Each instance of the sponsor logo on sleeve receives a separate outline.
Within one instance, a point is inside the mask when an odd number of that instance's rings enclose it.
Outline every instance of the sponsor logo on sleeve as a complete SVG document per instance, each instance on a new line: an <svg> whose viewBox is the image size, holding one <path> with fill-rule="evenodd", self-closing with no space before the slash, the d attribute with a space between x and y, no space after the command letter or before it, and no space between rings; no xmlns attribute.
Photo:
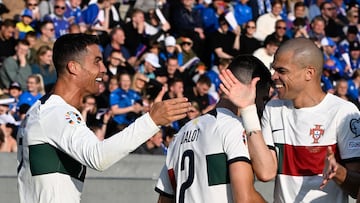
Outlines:
<svg viewBox="0 0 360 203"><path fill-rule="evenodd" d="M355 134L355 138L360 136L360 119L351 119L350 124L350 128L352 133L353 132Z"/></svg>

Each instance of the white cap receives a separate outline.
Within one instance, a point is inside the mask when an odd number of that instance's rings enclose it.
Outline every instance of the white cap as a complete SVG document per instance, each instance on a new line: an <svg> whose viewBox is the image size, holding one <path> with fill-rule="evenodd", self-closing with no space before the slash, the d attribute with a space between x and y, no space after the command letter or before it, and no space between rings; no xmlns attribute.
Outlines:
<svg viewBox="0 0 360 203"><path fill-rule="evenodd" d="M14 124L15 126L16 122L15 120L14 117L9 114L3 114L1 115L0 116L0 125L3 124L8 124L6 123Z"/></svg>
<svg viewBox="0 0 360 203"><path fill-rule="evenodd" d="M212 2L212 0L205 0L203 1L207 4L211 4Z"/></svg>
<svg viewBox="0 0 360 203"><path fill-rule="evenodd" d="M176 41L174 37L172 36L167 36L165 39L165 46L175 46L176 45Z"/></svg>
<svg viewBox="0 0 360 203"><path fill-rule="evenodd" d="M158 56L153 53L147 53L145 57L145 61L149 62L151 65L157 68L159 68L162 66L159 64L159 60Z"/></svg>

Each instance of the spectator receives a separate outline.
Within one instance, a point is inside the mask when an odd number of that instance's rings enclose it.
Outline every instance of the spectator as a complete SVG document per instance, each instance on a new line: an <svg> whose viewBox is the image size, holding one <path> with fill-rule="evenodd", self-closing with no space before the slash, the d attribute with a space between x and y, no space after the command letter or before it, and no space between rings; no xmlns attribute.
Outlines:
<svg viewBox="0 0 360 203"><path fill-rule="evenodd" d="M107 78L103 81L107 82L109 80L107 79L111 77L114 75L118 75L125 72L131 75L134 75L135 73L135 69L127 62L125 58L120 51L114 50L113 50L107 60L106 64L107 70L106 74Z"/></svg>
<svg viewBox="0 0 360 203"><path fill-rule="evenodd" d="M248 0L237 0L234 7L234 15L238 24L241 28L245 28L246 24L253 18L252 9L247 3L250 1Z"/></svg>
<svg viewBox="0 0 360 203"><path fill-rule="evenodd" d="M357 29L358 30L360 29L359 16L359 11L351 10L350 9L347 13L347 18L349 22L349 23L346 24L343 28L343 32L346 33L347 33L350 26L355 26ZM358 34L357 32L356 34Z"/></svg>
<svg viewBox="0 0 360 203"><path fill-rule="evenodd" d="M138 154L157 155L164 155L164 152L162 146L163 138L162 131L160 131L158 132L144 143L137 148L131 153Z"/></svg>
<svg viewBox="0 0 360 203"><path fill-rule="evenodd" d="M32 20L31 25L34 29L35 27L33 26L36 26L38 22L40 22L41 19L40 12L38 4L39 4L38 0L25 0L25 9L28 9L32 11Z"/></svg>
<svg viewBox="0 0 360 203"><path fill-rule="evenodd" d="M123 28L126 35L125 42L125 47L127 47L129 51L131 56L139 57L149 43L147 38L144 36L145 30L145 24L144 13L140 10L135 9L132 14L131 17L131 21L126 23Z"/></svg>
<svg viewBox="0 0 360 203"><path fill-rule="evenodd" d="M31 74L31 69L30 65L27 60L27 56L29 49L29 45L28 41L20 40L15 47L16 51L15 55L7 57L3 62L3 66L0 70L0 76L2 88L7 88L13 82L18 82L21 86L22 90L26 90L26 83L27 79Z"/></svg>
<svg viewBox="0 0 360 203"><path fill-rule="evenodd" d="M356 69L358 70L355 70L350 80L348 80L348 93L347 91L348 96L354 100L355 100L359 101L360 99L359 95L360 79L360 69Z"/></svg>
<svg viewBox="0 0 360 203"><path fill-rule="evenodd" d="M161 66L159 63L159 59L157 55L153 53L147 53L146 52L145 57L143 64L140 65L138 69L138 72L145 74L149 79L155 79L155 75L154 72L156 69L157 68L161 68Z"/></svg>
<svg viewBox="0 0 360 203"><path fill-rule="evenodd" d="M163 139L162 148L164 152L164 156L165 155L167 154L167 150L170 144L174 138L177 131L173 128L171 126L167 126L162 128L163 134Z"/></svg>
<svg viewBox="0 0 360 203"><path fill-rule="evenodd" d="M251 20L247 22L245 26L244 32L245 33L240 36L240 48L239 53L242 54L250 54L252 55L254 51L261 47L261 44L259 40L257 40L254 36L255 31L256 33L256 26L255 21Z"/></svg>
<svg viewBox="0 0 360 203"><path fill-rule="evenodd" d="M54 23L55 33L55 37L56 39L63 35L68 33L69 31L70 24L69 22L64 15L66 7L66 3L65 0L55 0L54 3L54 12L44 17L44 20L48 20L53 22Z"/></svg>
<svg viewBox="0 0 360 203"><path fill-rule="evenodd" d="M331 81L335 81L340 78L345 76L345 75L350 69L350 67L341 62L338 57L336 57L335 53L337 46L336 48L336 44L330 37L326 37L321 40L321 41L324 57L324 70L330 71L329 72L330 76L329 77Z"/></svg>
<svg viewBox="0 0 360 203"><path fill-rule="evenodd" d="M95 97L92 95L85 95L82 101L81 112L81 113L87 126L93 131L98 138L99 140L103 140L105 136L105 134L107 127L107 123L109 120L111 113L107 112L98 112L96 101Z"/></svg>
<svg viewBox="0 0 360 203"><path fill-rule="evenodd" d="M290 32L289 33L291 38L299 38L297 37L309 38L309 35L307 30L308 28L307 26L304 18L297 18L293 21L293 25Z"/></svg>
<svg viewBox="0 0 360 203"><path fill-rule="evenodd" d="M275 24L275 31L269 35L267 37L266 35L265 42L266 42L271 39L275 39L280 42L280 44L288 40L289 38L286 34L287 27L286 26L286 21L282 20L277 20Z"/></svg>
<svg viewBox="0 0 360 203"><path fill-rule="evenodd" d="M54 12L54 1L50 0L40 0L38 6L39 7L40 19L44 19L44 17Z"/></svg>
<svg viewBox="0 0 360 203"><path fill-rule="evenodd" d="M255 34L254 32L254 37L258 39L259 41L263 42L267 36L275 31L275 27L276 21L282 19L280 15L280 13L282 10L282 1L278 0L276 0L272 2L272 6L271 11L272 12L261 15L257 20L256 23L257 28Z"/></svg>
<svg viewBox="0 0 360 203"><path fill-rule="evenodd" d="M81 0L69 0L67 1L66 2L66 8L64 14L70 24L76 24L82 27L82 28L80 29L85 30L86 30L86 26L84 21L82 16L81 7L80 9ZM85 25L85 28L83 28L84 27Z"/></svg>
<svg viewBox="0 0 360 203"><path fill-rule="evenodd" d="M129 64L134 65L136 60L136 57L131 57L131 55L129 51L125 45L124 46L126 37L123 29L118 27L116 27L112 29L109 35L110 35L110 40L109 44L106 45L103 52L104 60L108 60L108 59L110 55L113 50L118 51L120 51L123 57L127 60Z"/></svg>
<svg viewBox="0 0 360 203"><path fill-rule="evenodd" d="M179 78L183 79L183 74L180 70L180 67L178 63L178 58L174 57L171 57L167 58L167 61L165 65L167 74L168 82L170 79Z"/></svg>
<svg viewBox="0 0 360 203"><path fill-rule="evenodd" d="M356 100L351 97L348 96L348 81L345 79L342 78L336 81L335 91L334 95L335 95L347 101L351 102L356 105L356 106L360 111L360 104L359 100Z"/></svg>
<svg viewBox="0 0 360 203"><path fill-rule="evenodd" d="M4 123L4 121L0 119L0 152L17 152L17 143L13 136L12 137L13 132L14 124Z"/></svg>
<svg viewBox="0 0 360 203"><path fill-rule="evenodd" d="M327 0L315 0L315 3L312 3L309 8L309 20L312 21L316 16L320 16L321 15L320 6L322 3L326 1Z"/></svg>
<svg viewBox="0 0 360 203"><path fill-rule="evenodd" d="M34 31L34 28L29 24L31 23L33 19L32 14L32 10L28 9L24 9L21 14L21 19L20 21L16 23L16 26L19 36L18 36L20 40L25 39L25 37L26 33L30 31Z"/></svg>
<svg viewBox="0 0 360 203"><path fill-rule="evenodd" d="M41 75L39 74L33 74L29 76L27 80L27 87L26 91L22 91L24 92L19 96L18 108L19 107L23 104L27 104L31 106L45 94L43 80Z"/></svg>
<svg viewBox="0 0 360 203"><path fill-rule="evenodd" d="M175 36L181 36L185 35L192 39L190 40L194 43L193 48L194 52L202 58L201 54L204 47L203 43L205 39L205 34L203 28L202 29L203 24L201 14L197 11L193 9L194 0L181 0L181 5L177 8L173 10L172 15L172 24L174 28Z"/></svg>
<svg viewBox="0 0 360 203"><path fill-rule="evenodd" d="M339 24L335 21L337 21L336 16L336 8L334 3L332 2L328 2L324 1L320 6L321 15L322 17L325 21L325 32L326 36L332 38L333 41L335 42L339 42L340 40L344 35L343 31L342 30L342 25Z"/></svg>
<svg viewBox="0 0 360 203"><path fill-rule="evenodd" d="M84 21L87 26L88 29L94 30L98 32L100 34L106 34L110 32L109 21L109 17L110 9L111 5L109 0L98 0L94 3L90 4L85 8L82 11L82 16Z"/></svg>
<svg viewBox="0 0 360 203"><path fill-rule="evenodd" d="M321 16L316 16L312 21L311 23L310 30L308 34L309 34L309 38L313 40L318 46L320 46L321 40L326 36L325 33L325 23L326 23L323 17Z"/></svg>
<svg viewBox="0 0 360 203"><path fill-rule="evenodd" d="M228 12L229 8L229 7L227 2L223 0L213 0L211 4L207 7L203 9L202 14L202 20L203 24L202 26L204 30L205 35L208 36L214 33L218 30L220 26L219 21L219 16L224 15Z"/></svg>
<svg viewBox="0 0 360 203"><path fill-rule="evenodd" d="M346 38L343 39L339 44L339 49L340 53L349 53L349 44L355 41L358 41L357 35L359 32L356 26L348 26L347 29L348 27L346 34Z"/></svg>
<svg viewBox="0 0 360 203"><path fill-rule="evenodd" d="M211 86L211 81L207 76L203 74L204 75L200 75L199 79L196 82L194 86L185 87L184 96L188 98L190 102L194 101L198 103L201 114L204 114L211 110L215 107L215 104L210 104L210 100L209 95L208 93Z"/></svg>
<svg viewBox="0 0 360 203"><path fill-rule="evenodd" d="M352 72L358 69L360 69L360 43L358 41L354 41L350 43L349 48L349 55L351 67L351 70Z"/></svg>
<svg viewBox="0 0 360 203"><path fill-rule="evenodd" d="M18 101L19 103L19 97L22 93L22 90L20 84L17 82L12 82L8 89L9 94L8 92L9 97L14 99L14 102L10 104L9 105L9 113L14 116L15 119L18 120L20 119L17 116L16 118L16 114L17 110L18 112L17 105Z"/></svg>
<svg viewBox="0 0 360 203"><path fill-rule="evenodd" d="M28 31L25 36L25 40L29 43L29 50L27 55L27 59L29 63L29 64L33 64L36 60L36 51L35 46L37 38L37 33L33 31Z"/></svg>
<svg viewBox="0 0 360 203"><path fill-rule="evenodd" d="M141 103L142 98L138 93L131 89L131 76L126 73L122 73L119 77L119 88L110 93L110 104L111 110L114 116L113 118L116 123L118 131L123 129L133 122L136 118L140 116L143 109L142 102Z"/></svg>
<svg viewBox="0 0 360 203"><path fill-rule="evenodd" d="M38 50L40 47L46 45L50 47L51 48L53 48L55 37L55 27L53 21L49 20L45 20L41 22L39 26L39 32L40 30L39 36L38 36L34 46L34 49Z"/></svg>
<svg viewBox="0 0 360 203"><path fill-rule="evenodd" d="M214 34L211 39L212 50L214 51L215 56L214 63L212 64L218 65L219 63L219 59L231 59L237 55L238 55L240 43L240 35L241 29L239 26L235 29L232 31L230 31L230 25L226 20L224 14L219 17L219 22L220 26L219 28Z"/></svg>
<svg viewBox="0 0 360 203"><path fill-rule="evenodd" d="M160 60L160 64L165 67L165 64L169 58L177 58L177 62L179 66L183 65L183 57L182 50L180 45L176 43L176 39L172 36L170 35L166 37L164 41L165 48L159 55Z"/></svg>
<svg viewBox="0 0 360 203"><path fill-rule="evenodd" d="M253 55L262 61L266 67L270 70L271 73L273 73L272 67L271 67L274 57L274 55L280 45L280 42L275 38L271 39L267 39L269 40L264 42L264 47L262 47L254 51Z"/></svg>
<svg viewBox="0 0 360 203"><path fill-rule="evenodd" d="M15 47L17 43L17 41L15 37L16 25L15 21L14 21L10 19L6 19L4 20L3 20L0 26L0 48L1 46L0 53L0 66L1 66L5 58L12 56L15 54Z"/></svg>
<svg viewBox="0 0 360 203"><path fill-rule="evenodd" d="M169 79L168 84L168 90L165 94L163 99L166 100L166 99L179 98L184 97L184 84L182 79L178 78L171 78L173 79Z"/></svg>
<svg viewBox="0 0 360 203"><path fill-rule="evenodd" d="M45 45L40 47L37 52L37 58L36 63L35 63L31 65L33 75L34 74L39 74L42 76L44 84L45 89L44 89L46 93L50 93L56 81L57 77L57 75L54 67L52 61L52 57L53 51L50 47Z"/></svg>

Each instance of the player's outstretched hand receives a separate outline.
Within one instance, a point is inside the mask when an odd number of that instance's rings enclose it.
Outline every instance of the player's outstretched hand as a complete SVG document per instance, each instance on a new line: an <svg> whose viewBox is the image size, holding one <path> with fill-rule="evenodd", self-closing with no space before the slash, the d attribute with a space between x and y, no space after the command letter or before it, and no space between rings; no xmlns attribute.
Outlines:
<svg viewBox="0 0 360 203"><path fill-rule="evenodd" d="M330 146L327 149L327 154L325 158L325 163L323 171L323 180L320 186L320 190L321 188L322 190L329 181L331 179L336 175L336 172L338 168L338 165L336 161L335 156Z"/></svg>
<svg viewBox="0 0 360 203"><path fill-rule="evenodd" d="M150 111L150 116L157 126L158 125L166 125L174 121L179 120L186 117L186 113L188 112L191 105L187 98L183 97L184 98L178 98L166 100L164 101L156 102L151 106Z"/></svg>
<svg viewBox="0 0 360 203"><path fill-rule="evenodd" d="M255 103L256 91L256 83L261 79L258 77L254 78L249 84L244 84L239 81L231 72L230 70L226 69L221 72L220 77L222 84L219 85L221 89L237 107L242 108L244 108Z"/></svg>

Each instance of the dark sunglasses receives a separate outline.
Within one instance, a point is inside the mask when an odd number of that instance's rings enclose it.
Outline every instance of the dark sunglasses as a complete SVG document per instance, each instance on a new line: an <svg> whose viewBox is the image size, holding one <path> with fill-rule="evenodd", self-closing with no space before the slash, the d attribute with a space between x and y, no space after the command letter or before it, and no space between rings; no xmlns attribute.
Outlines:
<svg viewBox="0 0 360 203"><path fill-rule="evenodd" d="M327 10L335 10L337 8L333 7L328 7L330 8L324 8Z"/></svg>
<svg viewBox="0 0 360 203"><path fill-rule="evenodd" d="M286 30L286 27L282 27L278 26L275 28L278 29Z"/></svg>
<svg viewBox="0 0 360 203"><path fill-rule="evenodd" d="M246 26L246 28L253 29L257 28L254 26Z"/></svg>
<svg viewBox="0 0 360 203"><path fill-rule="evenodd" d="M182 42L181 45L189 45L189 46L193 44L190 42Z"/></svg>
<svg viewBox="0 0 360 203"><path fill-rule="evenodd" d="M29 3L29 4L26 5L30 6L37 6L39 4L34 4Z"/></svg>
<svg viewBox="0 0 360 203"><path fill-rule="evenodd" d="M57 5L53 7L56 9L60 9L65 10L65 7L57 6Z"/></svg>

